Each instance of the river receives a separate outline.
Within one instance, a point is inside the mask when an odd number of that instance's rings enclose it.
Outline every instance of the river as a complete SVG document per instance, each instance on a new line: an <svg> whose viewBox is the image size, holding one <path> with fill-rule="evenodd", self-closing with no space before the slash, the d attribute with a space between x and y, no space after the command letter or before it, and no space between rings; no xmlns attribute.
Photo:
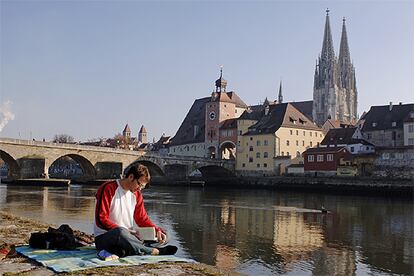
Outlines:
<svg viewBox="0 0 414 276"><path fill-rule="evenodd" d="M171 237L171 243L179 247L178 256L187 257L222 268L229 268L251 275L413 275L414 243L414 204L412 199L291 192L266 190L215 188L153 186L143 191L147 211L152 220L157 224L167 229ZM59 187L36 187L0 185L0 209L14 214L57 225L66 223L77 229L91 233L93 228L94 196L97 187L74 185L67 188ZM322 206L328 210L327 214L319 212Z"/></svg>

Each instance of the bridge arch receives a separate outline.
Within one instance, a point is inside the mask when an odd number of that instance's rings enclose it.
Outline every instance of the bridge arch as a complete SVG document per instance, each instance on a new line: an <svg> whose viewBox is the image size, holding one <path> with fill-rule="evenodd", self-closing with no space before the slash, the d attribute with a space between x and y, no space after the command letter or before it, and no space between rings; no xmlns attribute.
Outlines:
<svg viewBox="0 0 414 276"><path fill-rule="evenodd" d="M67 154L65 155L59 156L59 157L52 161L47 169L49 172L49 168L58 160L65 157L69 157L70 158L80 165L81 168L83 172L83 176L81 180L92 180L96 179L96 171L94 165L85 157L81 155L77 154Z"/></svg>
<svg viewBox="0 0 414 276"><path fill-rule="evenodd" d="M0 150L0 158L8 165L9 169L8 173L8 177L15 179L20 177L20 168L17 162L11 155L6 152L2 150Z"/></svg>
<svg viewBox="0 0 414 276"><path fill-rule="evenodd" d="M142 159L138 159L129 165L125 168L124 173L125 174L131 166L137 165L140 164L145 165L149 169L151 177L156 176L165 176L165 174L161 167L156 163L149 160Z"/></svg>

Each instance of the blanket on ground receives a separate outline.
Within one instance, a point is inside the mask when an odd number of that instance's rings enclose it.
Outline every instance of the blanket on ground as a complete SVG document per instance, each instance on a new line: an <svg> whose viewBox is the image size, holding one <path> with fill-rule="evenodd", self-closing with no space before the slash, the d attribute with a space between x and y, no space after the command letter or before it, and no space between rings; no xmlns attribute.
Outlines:
<svg viewBox="0 0 414 276"><path fill-rule="evenodd" d="M40 263L56 272L70 272L87 269L108 266L121 266L136 265L163 262L190 262L195 263L196 261L186 258L182 258L171 255L162 255L154 256L148 255L138 256L140 255L126 257L115 260L107 261L100 260L97 256L97 252L94 247L84 247L74 250L59 250L35 249L28 246L16 247L16 251L23 255Z"/></svg>

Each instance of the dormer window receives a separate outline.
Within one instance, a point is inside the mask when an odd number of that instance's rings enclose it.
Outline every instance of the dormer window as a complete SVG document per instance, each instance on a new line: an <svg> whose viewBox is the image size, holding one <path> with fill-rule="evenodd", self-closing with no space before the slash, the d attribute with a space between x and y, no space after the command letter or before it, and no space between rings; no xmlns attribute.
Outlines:
<svg viewBox="0 0 414 276"><path fill-rule="evenodd" d="M290 117L289 118L290 122L294 124L296 124L296 120L294 118Z"/></svg>
<svg viewBox="0 0 414 276"><path fill-rule="evenodd" d="M299 119L299 121L301 124L305 124L306 121L305 121L301 119Z"/></svg>
<svg viewBox="0 0 414 276"><path fill-rule="evenodd" d="M372 127L376 127L377 125L376 121L375 123L374 121L372 124Z"/></svg>
<svg viewBox="0 0 414 276"><path fill-rule="evenodd" d="M397 126L397 122L392 122L392 127L396 127Z"/></svg>

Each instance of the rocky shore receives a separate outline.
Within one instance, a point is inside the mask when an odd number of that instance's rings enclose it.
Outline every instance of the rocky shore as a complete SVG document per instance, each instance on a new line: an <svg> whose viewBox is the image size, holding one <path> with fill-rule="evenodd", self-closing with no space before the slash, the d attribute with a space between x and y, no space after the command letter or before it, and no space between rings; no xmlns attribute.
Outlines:
<svg viewBox="0 0 414 276"><path fill-rule="evenodd" d="M47 231L48 227L56 227L56 225L50 225L34 221L27 218L18 217L4 211L0 211L0 275L36 275L44 276L58 274L25 257L18 254L13 250L14 246L27 244L31 233L39 231ZM242 275L234 271L224 270L206 264L172 263L161 263L157 264L149 264L137 266L113 267L108 267L78 271L74 273L59 273L59 275L143 275L147 276L152 275L229 275ZM85 233L77 231L77 234L83 236L85 240L92 238L91 236Z"/></svg>

